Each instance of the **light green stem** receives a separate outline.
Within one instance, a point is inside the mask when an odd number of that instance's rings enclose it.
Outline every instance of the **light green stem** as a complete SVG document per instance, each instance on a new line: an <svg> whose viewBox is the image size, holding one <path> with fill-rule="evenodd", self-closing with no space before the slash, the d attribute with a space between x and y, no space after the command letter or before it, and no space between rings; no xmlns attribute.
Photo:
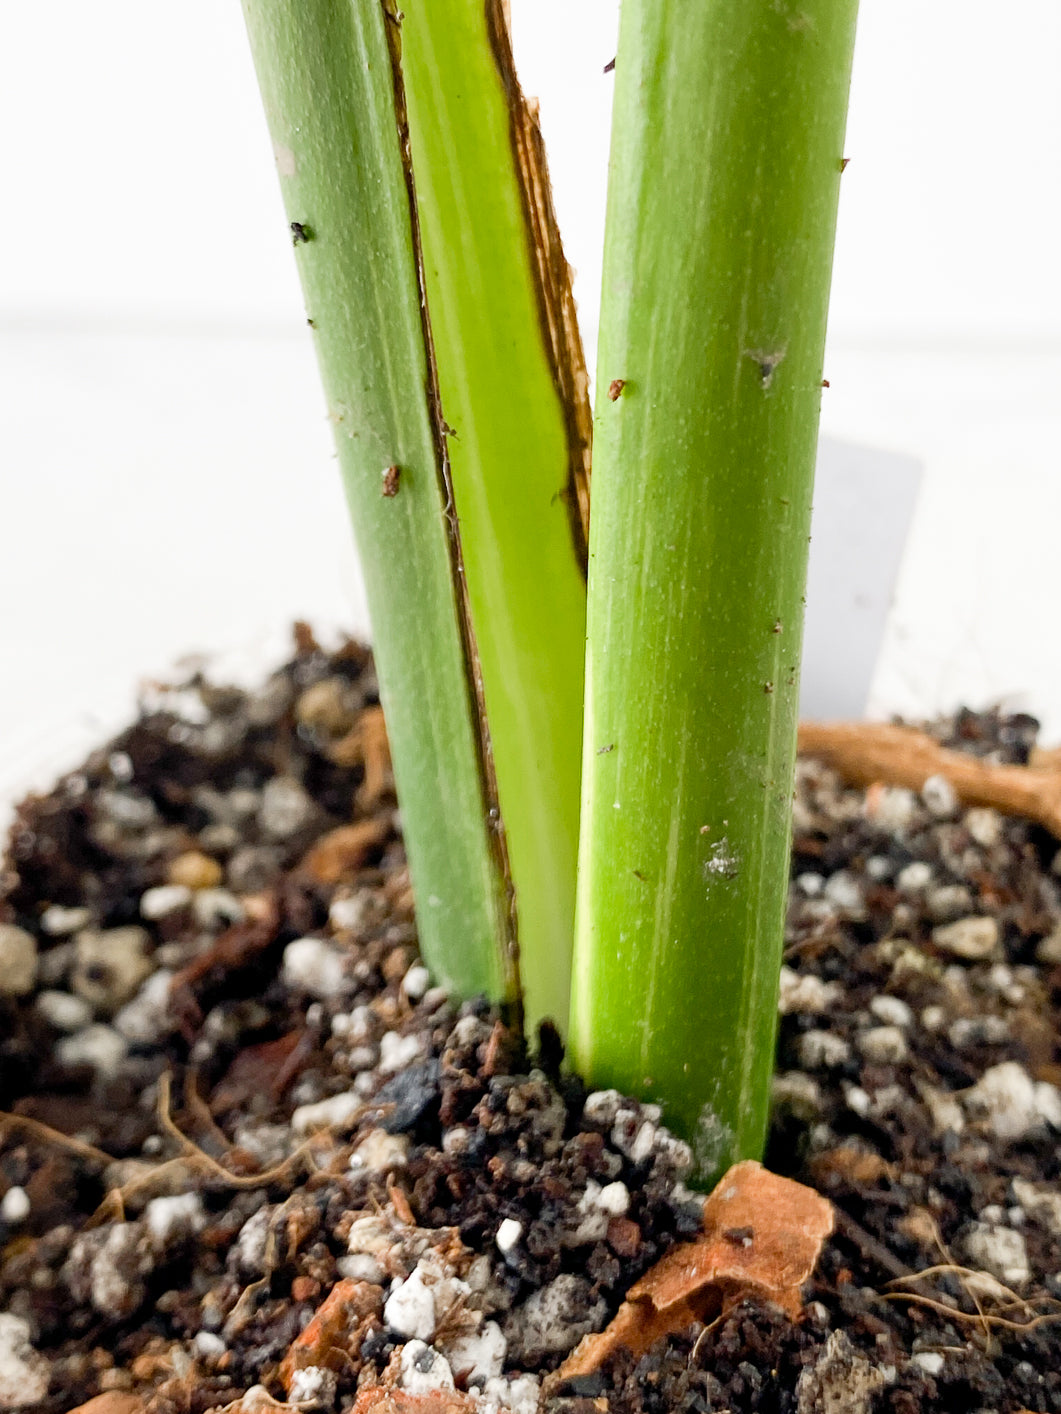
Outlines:
<svg viewBox="0 0 1061 1414"><path fill-rule="evenodd" d="M585 640L585 548L579 498L588 458L590 411L568 277L549 203L537 129L518 92L500 6L479 0L403 0L401 49L426 279L455 497L494 767L515 896L524 1002L529 1025L547 1016L566 1026L575 903Z"/></svg>
<svg viewBox="0 0 1061 1414"><path fill-rule="evenodd" d="M480 727L471 641L445 450L442 412L421 295L414 210L399 130L402 101L387 30L396 24L377 0L242 0L273 144L366 583L380 681L416 897L421 947L437 979L461 994L516 1001L517 981L511 948L510 900L495 812L483 766L489 748Z"/></svg>
<svg viewBox="0 0 1061 1414"><path fill-rule="evenodd" d="M588 1081L662 1100L668 1121L694 1141L704 1176L736 1157L760 1154L767 1114L786 885L804 584L827 306L857 0L624 0L617 65L597 393L590 560L585 768L571 1040L574 1061Z"/></svg>

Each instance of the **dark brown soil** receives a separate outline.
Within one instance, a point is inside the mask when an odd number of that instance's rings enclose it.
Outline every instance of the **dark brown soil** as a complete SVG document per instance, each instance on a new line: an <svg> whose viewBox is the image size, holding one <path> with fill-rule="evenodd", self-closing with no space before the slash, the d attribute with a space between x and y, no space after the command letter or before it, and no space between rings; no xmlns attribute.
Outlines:
<svg viewBox="0 0 1061 1414"><path fill-rule="evenodd" d="M480 1410L533 1414L539 1382L583 1335L606 1324L634 1280L699 1223L699 1204L684 1185L692 1157L647 1108L562 1075L554 1037L528 1051L483 1004L454 1007L430 985L416 954L411 895L380 739L371 659L356 646L330 656L301 631L295 659L255 694L194 683L153 694L139 721L45 797L24 803L12 833L0 895L0 989L0 1106L11 1116L0 1131L0 1406L58 1414L104 1390L135 1391L156 1414L200 1414L259 1385L303 1408L346 1409L365 1386L395 1378L405 1389L478 1389ZM827 770L801 762L770 1167L818 1187L839 1215L798 1321L750 1305L543 1400L550 1414L737 1411L1061 1411L1061 1102L1056 1005L1061 984L1061 894L1053 841L1023 822L959 808L938 781L922 792L845 790ZM1031 719L964 714L937 729L963 748L1021 761L1035 739ZM341 1337L314 1318L331 1292L344 1304ZM36 977L18 978L27 945L18 927L38 945Z"/></svg>

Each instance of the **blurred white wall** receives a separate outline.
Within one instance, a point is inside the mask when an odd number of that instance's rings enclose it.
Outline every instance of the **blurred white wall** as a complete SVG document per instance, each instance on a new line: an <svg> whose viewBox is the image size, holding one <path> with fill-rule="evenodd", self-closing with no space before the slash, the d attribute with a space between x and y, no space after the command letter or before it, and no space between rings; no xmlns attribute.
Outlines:
<svg viewBox="0 0 1061 1414"><path fill-rule="evenodd" d="M236 0L185 0L177 7L127 0L97 6L54 0L47 6L0 6L0 125L5 135L4 221L0 222L0 451L5 469L0 532L0 780L27 766L60 719L93 726L137 677L185 649L261 642L294 615L365 625L286 228ZM823 431L919 457L926 478L875 683L874 709L917 713L1004 696L1044 715L1051 736L1061 737L1061 655L1055 651L1057 533L1061 511L1061 276L1055 250L1061 213L1061 3L1049 0L862 0L836 266ZM595 339L611 81L602 71L615 52L617 0L512 0L518 58L527 90L538 95L588 345Z"/></svg>

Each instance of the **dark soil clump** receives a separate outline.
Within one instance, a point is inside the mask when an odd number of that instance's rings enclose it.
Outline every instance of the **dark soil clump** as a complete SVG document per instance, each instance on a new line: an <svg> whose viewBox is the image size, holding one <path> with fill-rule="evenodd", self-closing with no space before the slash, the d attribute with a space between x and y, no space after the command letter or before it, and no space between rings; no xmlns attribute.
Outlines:
<svg viewBox="0 0 1061 1414"><path fill-rule="evenodd" d="M920 796L896 789L846 790L827 769L801 761L770 1167L818 1188L838 1212L799 1320L751 1303L566 1386L548 1378L583 1335L604 1328L631 1286L673 1244L698 1233L701 1206L686 1186L694 1158L648 1105L585 1088L561 1070L554 1036L531 1051L482 1003L453 1007L418 960L411 897L370 656L354 644L328 654L301 630L294 659L254 693L196 680L150 693L138 722L45 796L19 807L0 891L0 1406L59 1414L104 1391L135 1393L152 1414L197 1414L236 1403L250 1389L304 1409L342 1410L373 1385L440 1394L484 1414L669 1414L1061 1410L1061 1101L1057 1011L1061 982L1061 893L1053 841L1024 822L958 806L945 782L929 781ZM1032 719L964 713L936 728L947 743L1012 762L1026 759L1036 733Z"/></svg>

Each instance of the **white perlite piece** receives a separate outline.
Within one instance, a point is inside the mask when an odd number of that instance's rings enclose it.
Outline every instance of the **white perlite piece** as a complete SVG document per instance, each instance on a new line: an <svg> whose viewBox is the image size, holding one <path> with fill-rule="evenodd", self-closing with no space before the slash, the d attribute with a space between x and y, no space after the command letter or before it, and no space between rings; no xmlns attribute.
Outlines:
<svg viewBox="0 0 1061 1414"><path fill-rule="evenodd" d="M92 1009L83 999L66 992L55 990L48 990L39 993L36 1002L36 1009L46 1022L56 1030L66 1033L76 1032L89 1026L92 1021Z"/></svg>
<svg viewBox="0 0 1061 1414"><path fill-rule="evenodd" d="M427 968L421 964L414 964L406 973L401 984L401 989L411 1001L419 1001L427 991L430 981L430 975Z"/></svg>
<svg viewBox="0 0 1061 1414"><path fill-rule="evenodd" d="M179 1195L158 1197L148 1202L144 1211L144 1219L153 1240L161 1247L179 1241L200 1231L207 1221L201 1197L194 1192Z"/></svg>
<svg viewBox="0 0 1061 1414"><path fill-rule="evenodd" d="M804 1369L799 1378L796 1389L798 1414L869 1414L874 1393L895 1378L895 1368L875 1365L858 1350L842 1330L835 1330L829 1336L823 1351L815 1364Z"/></svg>
<svg viewBox="0 0 1061 1414"><path fill-rule="evenodd" d="M408 1341L430 1342L434 1335L436 1327L436 1313L434 1293L424 1280L423 1274L418 1266L408 1278L396 1281L384 1306L384 1319L386 1327Z"/></svg>
<svg viewBox="0 0 1061 1414"><path fill-rule="evenodd" d="M185 884L159 885L144 892L140 900L140 915L148 921L157 921L192 903L192 890Z"/></svg>
<svg viewBox="0 0 1061 1414"><path fill-rule="evenodd" d="M1061 1190L1033 1183L1021 1178L1015 1178L1012 1184L1014 1195L1024 1212L1035 1221L1051 1230L1056 1235L1061 1236Z"/></svg>
<svg viewBox="0 0 1061 1414"><path fill-rule="evenodd" d="M781 966L778 1010L781 1015L796 1014L824 1014L839 1001L840 989L836 983L826 983L813 974L801 974L787 966Z"/></svg>
<svg viewBox="0 0 1061 1414"><path fill-rule="evenodd" d="M47 1361L30 1345L30 1325L16 1315L0 1312L0 1408L11 1409L33 1406L45 1398L49 1382L49 1367Z"/></svg>
<svg viewBox="0 0 1061 1414"><path fill-rule="evenodd" d="M113 1020L114 1029L132 1043L144 1045L156 1042L176 1029L177 1021L170 1010L170 992L173 973L171 969L162 968L155 972L148 978L134 998L117 1012Z"/></svg>
<svg viewBox="0 0 1061 1414"><path fill-rule="evenodd" d="M628 1211L630 1204L630 1194L625 1184L619 1181L615 1181L602 1187L596 1197L596 1203L604 1212L612 1216L623 1216Z"/></svg>
<svg viewBox="0 0 1061 1414"><path fill-rule="evenodd" d="M346 969L346 954L325 940L311 937L303 937L290 942L284 949L282 964L282 977L287 985L319 999L332 998L350 989L352 979Z"/></svg>
<svg viewBox="0 0 1061 1414"><path fill-rule="evenodd" d="M50 936L67 936L87 927L92 921L91 911L84 907L65 907L61 905L50 905L41 916L41 929Z"/></svg>
<svg viewBox="0 0 1061 1414"><path fill-rule="evenodd" d="M409 1139L404 1135L392 1135L381 1129L373 1129L366 1135L350 1158L349 1166L351 1170L376 1173L382 1173L404 1168L408 1163Z"/></svg>
<svg viewBox="0 0 1061 1414"><path fill-rule="evenodd" d="M508 1409L514 1414L537 1414L540 1397L539 1379L533 1375L522 1375L511 1379L495 1378L487 1380L483 1390L484 1414L491 1414L500 1408Z"/></svg>
<svg viewBox="0 0 1061 1414"><path fill-rule="evenodd" d="M507 1341L499 1325L493 1321L486 1321L478 1333L463 1335L445 1346L444 1351L451 1369L458 1375L464 1375L466 1384L482 1384L501 1375L507 1350Z"/></svg>
<svg viewBox="0 0 1061 1414"><path fill-rule="evenodd" d="M335 930L356 932L365 923L370 903L370 896L366 891L350 896L332 898L329 908L329 922Z"/></svg>
<svg viewBox="0 0 1061 1414"><path fill-rule="evenodd" d="M23 997L33 990L36 982L38 953L36 939L24 929L11 924L0 924L0 996Z"/></svg>
<svg viewBox="0 0 1061 1414"><path fill-rule="evenodd" d="M75 961L71 976L71 989L90 1004L98 1014L111 1015L133 998L141 986L156 968L151 955L151 940L147 932L139 926L127 926L103 931L83 930L75 937Z"/></svg>
<svg viewBox="0 0 1061 1414"><path fill-rule="evenodd" d="M870 1010L876 1018L887 1025L904 1028L910 1026L913 1021L913 1013L911 1007L900 998L889 995L877 995L870 1001Z"/></svg>
<svg viewBox="0 0 1061 1414"><path fill-rule="evenodd" d="M933 877L932 866L925 862L916 860L903 868L896 877L896 885L901 893L917 893L924 890L931 884Z"/></svg>
<svg viewBox="0 0 1061 1414"><path fill-rule="evenodd" d="M1003 830L1003 820L999 812L991 807L975 807L967 810L964 816L964 824L973 840L984 849L991 849L1001 842Z"/></svg>
<svg viewBox="0 0 1061 1414"><path fill-rule="evenodd" d="M9 1224L16 1225L24 1221L31 1211L31 1205L30 1200L23 1187L13 1186L7 1190L0 1202L0 1219Z"/></svg>
<svg viewBox="0 0 1061 1414"><path fill-rule="evenodd" d="M78 1032L63 1038L56 1043L54 1054L60 1064L70 1068L87 1065L102 1077L112 1077L116 1075L128 1053L128 1045L124 1038L111 1028L102 1024L94 1024Z"/></svg>
<svg viewBox="0 0 1061 1414"><path fill-rule="evenodd" d="M421 1056L421 1043L419 1037L413 1035L403 1036L396 1032L385 1032L380 1041L380 1057L378 1068L381 1074L390 1074L395 1073L414 1063Z"/></svg>
<svg viewBox="0 0 1061 1414"><path fill-rule="evenodd" d="M318 1130L328 1129L336 1133L348 1132L353 1126L359 1113L363 1107L363 1102L355 1092L349 1091L313 1103L301 1105L294 1110L291 1121L292 1132L296 1135L303 1136Z"/></svg>
<svg viewBox="0 0 1061 1414"><path fill-rule="evenodd" d="M906 1040L903 1031L896 1025L883 1025L867 1029L858 1036L858 1046L864 1057L873 1064L898 1064L906 1058L908 1051Z"/></svg>
<svg viewBox="0 0 1061 1414"><path fill-rule="evenodd" d="M840 1067L850 1058L850 1048L845 1038L823 1030L813 1029L804 1033L798 1044L801 1065L809 1070Z"/></svg>
<svg viewBox="0 0 1061 1414"><path fill-rule="evenodd" d="M944 1367L944 1357L941 1353L933 1351L919 1351L912 1354L910 1363L915 1364L926 1373L933 1377L937 1377L942 1371Z"/></svg>
<svg viewBox="0 0 1061 1414"><path fill-rule="evenodd" d="M996 919L989 916L975 916L935 927L932 931L932 942L943 951L967 961L975 961L991 959L997 955L999 947L999 927Z"/></svg>
<svg viewBox="0 0 1061 1414"><path fill-rule="evenodd" d="M962 1239L962 1246L968 1262L1013 1288L1019 1287L1030 1279L1031 1271L1024 1238L1018 1231L1006 1226L978 1222L971 1225Z"/></svg>
<svg viewBox="0 0 1061 1414"><path fill-rule="evenodd" d="M420 1339L412 1339L404 1346L401 1353L401 1387L413 1394L424 1394L440 1390L450 1391L455 1388L452 1371L444 1356Z"/></svg>
<svg viewBox="0 0 1061 1414"><path fill-rule="evenodd" d="M1036 1082L1017 1062L1003 1062L988 1069L974 1086L963 1093L962 1100L969 1115L985 1121L997 1138L1008 1141L1018 1140L1047 1124L1061 1128L1061 1095L1055 1087L1045 1082Z"/></svg>
<svg viewBox="0 0 1061 1414"><path fill-rule="evenodd" d="M926 778L921 790L922 801L932 815L940 819L952 817L957 812L959 804L958 798L953 786L947 778L939 773Z"/></svg>
<svg viewBox="0 0 1061 1414"><path fill-rule="evenodd" d="M496 1234L495 1241L498 1248L502 1253L508 1253L514 1248L521 1238L523 1229L521 1223L511 1218L506 1218L501 1223Z"/></svg>
<svg viewBox="0 0 1061 1414"><path fill-rule="evenodd" d="M288 1398L292 1405L322 1405L330 1408L334 1403L338 1381L336 1373L324 1367L308 1366L293 1372Z"/></svg>

